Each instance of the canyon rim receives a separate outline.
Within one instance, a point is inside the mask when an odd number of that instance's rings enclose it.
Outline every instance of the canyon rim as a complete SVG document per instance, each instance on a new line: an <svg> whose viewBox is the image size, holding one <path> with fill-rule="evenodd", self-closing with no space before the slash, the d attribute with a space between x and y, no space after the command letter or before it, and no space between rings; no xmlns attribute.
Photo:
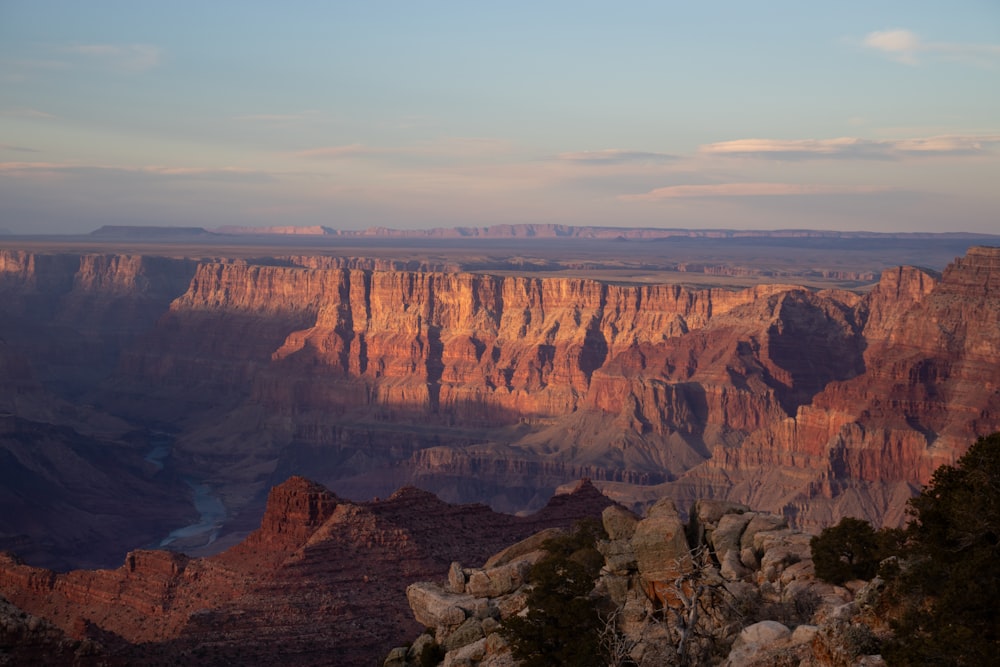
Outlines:
<svg viewBox="0 0 1000 667"><path fill-rule="evenodd" d="M4 295L1 340L6 505L13 509L1 530L2 546L41 566L117 566L124 551L149 545L208 555L236 543L257 526L269 489L295 474L306 474L345 498L370 499L411 483L453 502L484 502L506 513L539 509L557 489L586 477L613 499L637 510L666 495L685 511L695 499L724 499L785 515L796 527L815 530L849 514L890 526L903 522L905 502L941 463L952 463L975 438L1000 429L999 248L975 245L940 271L909 266L884 269L872 284L855 289L806 287L774 279L739 287L589 278L557 271L472 270L454 258L403 266L399 260L351 256L349 248L308 254L234 253L209 245L195 251L155 245L138 253L5 248L0 254L0 290Z"/></svg>

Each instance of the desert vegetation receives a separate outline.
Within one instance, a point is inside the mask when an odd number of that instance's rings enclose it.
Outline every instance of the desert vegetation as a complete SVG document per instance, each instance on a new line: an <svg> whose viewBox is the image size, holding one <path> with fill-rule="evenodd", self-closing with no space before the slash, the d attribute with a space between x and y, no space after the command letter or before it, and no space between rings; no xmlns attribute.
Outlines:
<svg viewBox="0 0 1000 667"><path fill-rule="evenodd" d="M1000 649L1000 478L1000 432L978 440L955 464L937 468L928 486L908 503L911 520L904 530L875 530L866 522L848 517L811 540L817 576L832 583L843 583L849 579L870 579L874 577L885 587L877 608L890 619L891 634L886 634L883 651L891 665L992 665Z"/></svg>

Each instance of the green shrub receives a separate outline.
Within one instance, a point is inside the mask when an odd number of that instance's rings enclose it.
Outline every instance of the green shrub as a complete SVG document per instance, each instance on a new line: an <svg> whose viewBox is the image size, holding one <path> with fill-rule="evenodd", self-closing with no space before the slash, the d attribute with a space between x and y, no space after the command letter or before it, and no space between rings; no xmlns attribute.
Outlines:
<svg viewBox="0 0 1000 667"><path fill-rule="evenodd" d="M571 665L583 667L597 667L604 664L599 643L601 621L595 603L589 597L603 561L595 546L596 540L604 534L598 522L590 521L578 524L572 533L547 541L544 548L550 553L533 566L529 574L532 587L528 596L528 612L523 616L511 616L503 622L500 630L511 643L513 655L526 667L548 667L552 665Z"/></svg>
<svg viewBox="0 0 1000 667"><path fill-rule="evenodd" d="M439 664L444 660L445 654L444 648L435 642L426 644L418 657L418 663L419 667L434 667Z"/></svg>
<svg viewBox="0 0 1000 667"><path fill-rule="evenodd" d="M880 543L877 533L868 522L855 518L845 517L836 525L825 529L810 541L814 566L817 577L827 582L839 585L847 581L857 579L871 579L877 572L879 563L883 556L880 549Z"/></svg>
<svg viewBox="0 0 1000 667"><path fill-rule="evenodd" d="M910 501L911 522L907 528L898 571L889 583L889 593L895 605L893 628L896 637L884 649L885 656L893 665L994 665L1000 656L1000 493L1000 432L981 439L953 466L943 466L934 473L930 485L918 496Z"/></svg>

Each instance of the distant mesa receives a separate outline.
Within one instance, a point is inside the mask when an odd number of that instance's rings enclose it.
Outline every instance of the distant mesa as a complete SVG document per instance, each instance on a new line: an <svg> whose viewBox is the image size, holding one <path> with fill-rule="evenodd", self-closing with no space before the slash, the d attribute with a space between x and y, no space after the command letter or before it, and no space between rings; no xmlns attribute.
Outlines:
<svg viewBox="0 0 1000 667"><path fill-rule="evenodd" d="M317 225L309 226L270 226L260 227L227 225L215 228L211 231L217 234L236 235L280 235L313 236L338 235L338 231L331 228Z"/></svg>
<svg viewBox="0 0 1000 667"><path fill-rule="evenodd" d="M597 226L578 226L558 224L500 224L480 227L439 227L423 229L398 229L381 226L375 226L360 230L338 229L322 225L302 226L249 226L229 225L217 227L210 231L216 234L230 235L335 236L345 238L367 238L390 239L413 238L469 239L580 239L622 241L639 240L658 240L676 238L721 239L759 238L782 239L852 239L875 238L883 239L958 238L990 235L973 235L961 233L930 234L918 233L891 233L794 229L778 230L750 230L658 228Z"/></svg>
<svg viewBox="0 0 1000 667"><path fill-rule="evenodd" d="M105 239L133 239L162 240L167 239L215 236L212 232L200 227L147 226L105 225L90 233L90 237Z"/></svg>

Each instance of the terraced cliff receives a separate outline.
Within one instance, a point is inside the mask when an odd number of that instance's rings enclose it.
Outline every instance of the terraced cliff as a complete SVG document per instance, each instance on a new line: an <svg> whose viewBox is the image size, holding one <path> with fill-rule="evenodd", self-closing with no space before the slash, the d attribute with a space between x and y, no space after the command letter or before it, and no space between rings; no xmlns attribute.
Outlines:
<svg viewBox="0 0 1000 667"><path fill-rule="evenodd" d="M901 520L902 503L938 464L955 460L975 438L1000 429L1000 248L973 248L941 274L910 267L886 271L875 288L865 294L770 285L741 290L695 289L674 285L619 285L580 279L372 269L373 264L304 257L192 260L145 256L0 253L4 354L9 369L0 398L14 416L133 446L140 453L154 429L171 433L170 451L155 465L129 473L146 480L185 479L207 483L228 508L227 529L246 532L256 525L267 488L293 474L307 473L346 497L367 498L412 482L451 501L484 501L503 511L536 508L560 485L585 475L626 504L670 494L683 509L695 498L721 497L785 514L801 526L817 525L848 513L891 524ZM65 487L88 490L94 480L62 480Z"/></svg>

